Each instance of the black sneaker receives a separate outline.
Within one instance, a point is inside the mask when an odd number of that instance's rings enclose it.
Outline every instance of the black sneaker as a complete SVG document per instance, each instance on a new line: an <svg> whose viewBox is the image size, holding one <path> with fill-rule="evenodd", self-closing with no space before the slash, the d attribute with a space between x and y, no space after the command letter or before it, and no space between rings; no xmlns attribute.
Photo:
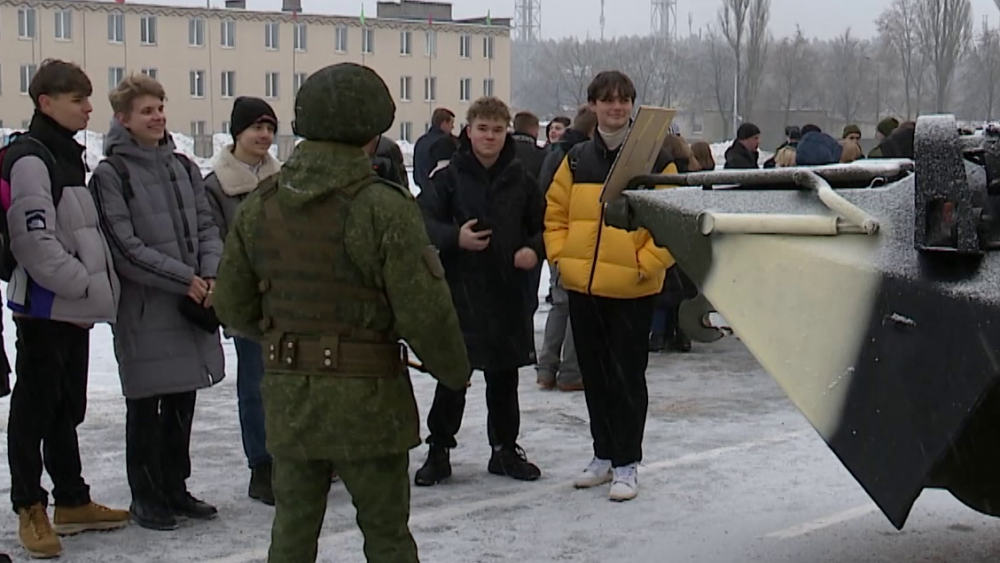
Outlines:
<svg viewBox="0 0 1000 563"><path fill-rule="evenodd" d="M213 519L217 516L218 512L216 508L194 497L188 491L170 494L168 500L169 507L175 516L179 516L202 520L209 520Z"/></svg>
<svg viewBox="0 0 1000 563"><path fill-rule="evenodd" d="M257 500L268 506L274 506L275 502L272 484L272 462L266 462L260 464L252 469L251 477L249 486L248 495L251 499Z"/></svg>
<svg viewBox="0 0 1000 563"><path fill-rule="evenodd" d="M417 486L432 486L450 477L452 473L449 450L439 446L431 445L426 461L420 469L416 472L414 480Z"/></svg>
<svg viewBox="0 0 1000 563"><path fill-rule="evenodd" d="M510 477L517 480L528 481L533 481L538 479L541 475L540 469L533 464L527 461L524 450L519 446L516 445L512 448L503 448L499 450L494 450L488 465L488 470L491 474Z"/></svg>
<svg viewBox="0 0 1000 563"><path fill-rule="evenodd" d="M132 521L144 528L152 530L163 531L167 531L176 530L179 526L178 522L170 508L161 502L142 500L133 500L129 510Z"/></svg>
<svg viewBox="0 0 1000 563"><path fill-rule="evenodd" d="M687 353L691 351L692 347L690 339L682 330L678 329L675 334L670 343L670 348L675 351L683 353Z"/></svg>

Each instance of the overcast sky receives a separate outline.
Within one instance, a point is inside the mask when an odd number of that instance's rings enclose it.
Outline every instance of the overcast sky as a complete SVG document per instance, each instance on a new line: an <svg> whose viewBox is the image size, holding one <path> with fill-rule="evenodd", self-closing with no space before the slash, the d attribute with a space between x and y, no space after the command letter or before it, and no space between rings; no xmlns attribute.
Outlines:
<svg viewBox="0 0 1000 563"><path fill-rule="evenodd" d="M798 23L808 35L828 38L841 33L848 25L860 35L874 35L874 19L892 0L772 0L772 29L777 36L792 33ZM542 31L544 37L559 37L571 35L599 37L600 0L540 0L542 5ZM605 35L648 34L650 17L650 0L607 0ZM694 32L706 24L715 23L720 0L677 0L678 34L688 34L688 16L692 16ZM364 3L366 16L375 16L377 0L303 0L303 11L308 12L334 14L357 15ZM493 17L513 17L514 0L453 0L454 17L480 16L491 10ZM1000 19L1000 12L993 0L971 0L977 28L986 14L994 27ZM130 3L145 3L204 6L207 0L126 0ZM281 0L247 0L250 9L280 10ZM223 7L225 0L209 0L213 6Z"/></svg>

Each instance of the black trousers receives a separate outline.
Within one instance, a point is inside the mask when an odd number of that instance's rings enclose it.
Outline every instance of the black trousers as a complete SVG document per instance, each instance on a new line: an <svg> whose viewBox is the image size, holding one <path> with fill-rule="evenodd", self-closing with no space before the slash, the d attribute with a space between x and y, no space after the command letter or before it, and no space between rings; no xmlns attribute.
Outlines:
<svg viewBox="0 0 1000 563"><path fill-rule="evenodd" d="M491 446L514 448L519 433L520 418L517 388L519 377L517 368L508 370L485 371L488 439ZM430 434L427 440L429 444L452 448L457 446L456 436L461 426L466 400L466 388L456 392L438 383L427 423Z"/></svg>
<svg viewBox="0 0 1000 563"><path fill-rule="evenodd" d="M134 400L127 398L126 441L126 459L128 480L134 500L163 502L169 494L187 492L185 480L191 476L190 441L197 392L166 395Z"/></svg>
<svg viewBox="0 0 1000 563"><path fill-rule="evenodd" d="M53 496L56 505L67 507L83 506L90 502L89 487L83 480L77 433L77 429L85 417L89 356L89 330L72 324L55 321L18 317L15 321L17 329L15 372L17 376L11 399L8 426L8 457L11 475L11 500L15 511L40 503L48 506L48 493L40 484L43 464L54 485Z"/></svg>
<svg viewBox="0 0 1000 563"><path fill-rule="evenodd" d="M642 442L648 407L648 393L645 376L648 360L648 331L651 324L654 298L614 299L587 295L570 291L569 296L570 315L577 354L584 385L595 455L599 458L609 460L617 467L639 462L642 458Z"/></svg>

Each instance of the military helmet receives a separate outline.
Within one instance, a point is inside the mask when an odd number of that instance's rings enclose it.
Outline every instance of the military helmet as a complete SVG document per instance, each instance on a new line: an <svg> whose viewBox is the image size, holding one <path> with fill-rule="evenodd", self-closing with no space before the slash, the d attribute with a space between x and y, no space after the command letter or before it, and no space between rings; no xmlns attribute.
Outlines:
<svg viewBox="0 0 1000 563"><path fill-rule="evenodd" d="M295 134L308 140L337 142L361 147L390 128L395 118L395 106L388 88L379 75L370 68L353 63L337 63L323 68L310 75L300 88L296 96L293 129Z"/></svg>

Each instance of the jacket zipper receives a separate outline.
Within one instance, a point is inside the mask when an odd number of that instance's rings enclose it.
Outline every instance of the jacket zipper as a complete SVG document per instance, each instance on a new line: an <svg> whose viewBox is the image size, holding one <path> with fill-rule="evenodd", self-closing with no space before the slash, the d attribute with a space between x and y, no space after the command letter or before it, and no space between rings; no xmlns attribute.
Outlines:
<svg viewBox="0 0 1000 563"><path fill-rule="evenodd" d="M167 168L182 225L185 239L185 244L189 253L193 254L195 251L191 237L190 227L184 209L182 196L177 182L178 180L173 168L173 162L168 161ZM198 257L194 256L195 260L199 262Z"/></svg>

